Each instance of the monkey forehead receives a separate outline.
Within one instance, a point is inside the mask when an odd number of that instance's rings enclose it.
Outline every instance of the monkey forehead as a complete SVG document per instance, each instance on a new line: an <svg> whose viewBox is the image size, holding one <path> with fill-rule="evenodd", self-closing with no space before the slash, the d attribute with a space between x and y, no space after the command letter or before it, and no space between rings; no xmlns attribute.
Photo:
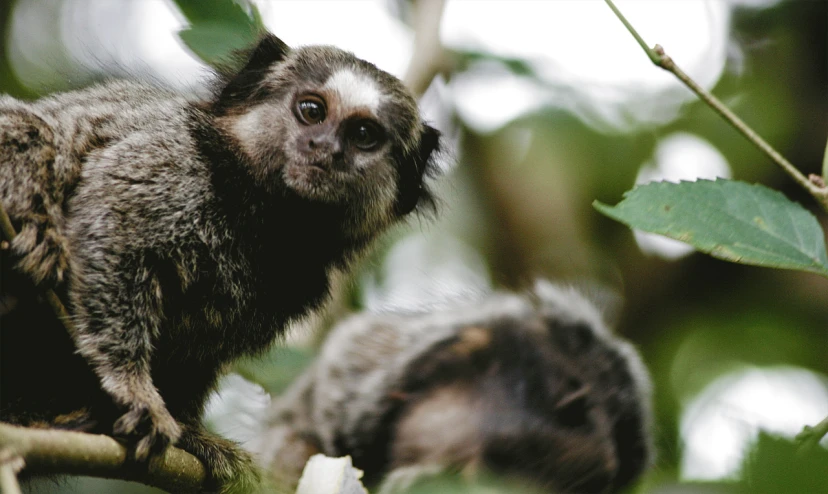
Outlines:
<svg viewBox="0 0 828 494"><path fill-rule="evenodd" d="M333 73L325 82L322 89L327 92L333 93L336 97L339 107L349 113L358 110L367 110L376 116L385 98L383 93L375 80L367 75L356 72L348 68L341 68Z"/></svg>
<svg viewBox="0 0 828 494"><path fill-rule="evenodd" d="M345 115L355 113L370 113L383 125L393 141L398 142L407 151L416 146L422 130L417 103L413 96L399 79L351 53L332 46L317 45L301 47L292 52L286 62L274 65L274 79L276 83L296 87L297 77L306 90L314 90L335 95L337 112L342 111Z"/></svg>

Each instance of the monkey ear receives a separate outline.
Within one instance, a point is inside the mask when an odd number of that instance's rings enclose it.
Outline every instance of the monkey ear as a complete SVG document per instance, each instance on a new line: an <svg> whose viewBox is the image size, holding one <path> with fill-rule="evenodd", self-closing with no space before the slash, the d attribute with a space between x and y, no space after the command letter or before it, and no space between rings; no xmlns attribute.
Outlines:
<svg viewBox="0 0 828 494"><path fill-rule="evenodd" d="M265 32L248 56L246 65L241 72L252 71L259 71L267 69L271 65L284 59L291 49L283 41L273 34Z"/></svg>
<svg viewBox="0 0 828 494"><path fill-rule="evenodd" d="M401 217L407 215L419 205L434 208L435 204L434 197L425 183L425 177L435 175L438 171L434 159L440 148L440 132L431 126L424 124L418 147L411 152L401 160L400 183L397 201L397 214Z"/></svg>
<svg viewBox="0 0 828 494"><path fill-rule="evenodd" d="M264 33L255 46L250 51L240 52L237 56L244 62L233 64L243 68L224 72L225 82L216 101L218 107L226 108L242 102L251 100L261 93L261 83L267 74L269 68L274 64L283 60L290 51L289 47L277 37L270 33Z"/></svg>

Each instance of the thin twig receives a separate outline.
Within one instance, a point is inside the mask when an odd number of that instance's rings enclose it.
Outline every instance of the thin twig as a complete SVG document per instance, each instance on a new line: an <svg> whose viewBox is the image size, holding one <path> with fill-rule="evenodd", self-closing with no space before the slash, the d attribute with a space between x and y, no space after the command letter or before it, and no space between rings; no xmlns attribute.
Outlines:
<svg viewBox="0 0 828 494"><path fill-rule="evenodd" d="M660 56L658 66L672 73L726 120L752 142L756 146L787 172L791 177L812 194L828 209L826 190L820 189L800 172L787 160L728 108L710 93L699 85L677 66L673 60L664 51L660 45L655 45L654 52Z"/></svg>
<svg viewBox="0 0 828 494"><path fill-rule="evenodd" d="M76 330L70 319L69 314L65 307L55 292L51 289L47 289L44 293L45 298L48 304L69 333L74 338L76 335ZM15 238L17 234L9 216L2 205L0 203L0 230L9 243Z"/></svg>
<svg viewBox="0 0 828 494"><path fill-rule="evenodd" d="M825 152L823 157L822 172L822 177L827 178L828 178L828 140L826 143Z"/></svg>
<svg viewBox="0 0 828 494"><path fill-rule="evenodd" d="M0 443L6 451L10 451L25 461L24 474L29 475L51 475L58 474L81 475L136 481L172 492L197 492L202 490L206 477L206 472L202 463L189 453L174 447L168 448L163 455L151 458L147 466L140 469L130 462L125 447L109 436L62 430L44 429L33 429L0 423Z"/></svg>
<svg viewBox="0 0 828 494"><path fill-rule="evenodd" d="M16 232L14 228L10 218L1 204L0 205L0 230L9 242L16 236Z"/></svg>
<svg viewBox="0 0 828 494"><path fill-rule="evenodd" d="M611 0L606 0L606 3L632 35L654 64L659 65L660 63L660 58L646 43Z"/></svg>
<svg viewBox="0 0 828 494"><path fill-rule="evenodd" d="M17 473L22 469L25 464L24 459L11 450L7 448L0 451L0 493L5 494L23 494L17 479Z"/></svg>
<svg viewBox="0 0 828 494"><path fill-rule="evenodd" d="M10 464L2 463L0 466L0 491L4 494L22 494L20 486L17 480L15 473Z"/></svg>
<svg viewBox="0 0 828 494"><path fill-rule="evenodd" d="M636 40L654 64L672 73L706 103L764 153L815 198L822 208L828 211L828 189L820 177L813 176L809 179L803 174L720 101L708 91L699 85L678 67L659 44L650 49L642 38L616 7L612 0L604 0Z"/></svg>
<svg viewBox="0 0 828 494"><path fill-rule="evenodd" d="M815 426L806 426L803 431L798 434L796 438L800 442L799 453L806 453L819 444L823 437L828 436L828 417L827 417Z"/></svg>

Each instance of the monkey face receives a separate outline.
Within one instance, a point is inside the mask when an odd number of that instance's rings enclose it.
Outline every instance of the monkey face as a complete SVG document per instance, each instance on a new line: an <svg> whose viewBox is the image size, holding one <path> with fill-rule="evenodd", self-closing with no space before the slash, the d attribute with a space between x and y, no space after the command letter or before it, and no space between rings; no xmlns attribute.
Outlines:
<svg viewBox="0 0 828 494"><path fill-rule="evenodd" d="M614 419L608 415L604 389L588 375L593 361L585 363L573 358L547 337L541 320L530 319L496 321L491 327L475 326L462 329L454 339L447 340L414 363L412 370L417 377L406 390L411 401L403 408L393 441L394 467L416 464L445 464L459 469L482 466L500 473L526 479L559 492L609 492L620 469L613 437ZM569 332L571 328L554 328L558 332Z"/></svg>
<svg viewBox="0 0 828 494"><path fill-rule="evenodd" d="M428 465L441 465L448 469L473 472L480 467L556 492L600 493L617 492L638 477L648 461L645 402L640 390L646 378L633 376L640 361L630 346L618 340L607 340L603 324L549 311L545 306L537 312L519 313L463 325L455 325L451 332L412 359L397 379L393 380L392 402L378 428L363 443L354 442L336 452L351 455L369 479L387 470L402 472ZM428 331L440 332L439 328L427 325Z"/></svg>
<svg viewBox="0 0 828 494"><path fill-rule="evenodd" d="M385 95L374 79L349 68L341 68L332 73L321 85L309 84L296 90L290 105L294 119L285 148L286 159L283 164L281 178L287 187L310 200L339 204L353 208L368 227L374 229L385 225L393 219L398 185L398 166L393 157L393 122L383 117Z"/></svg>
<svg viewBox="0 0 828 494"><path fill-rule="evenodd" d="M307 47L292 51L274 39L265 38L251 56L247 67L229 82L216 104L226 120L231 133L251 162L253 173L275 191L281 189L309 201L339 206L346 212L345 232L360 236L370 236L432 198L424 183L424 175L433 167L432 156L438 145L439 133L421 122L416 102L399 80L351 54L332 47Z"/></svg>

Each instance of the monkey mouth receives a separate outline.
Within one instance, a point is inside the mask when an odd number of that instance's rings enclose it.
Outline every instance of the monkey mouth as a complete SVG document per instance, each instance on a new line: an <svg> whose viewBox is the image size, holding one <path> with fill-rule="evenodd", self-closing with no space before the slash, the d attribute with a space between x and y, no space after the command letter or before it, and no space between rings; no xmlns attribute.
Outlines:
<svg viewBox="0 0 828 494"><path fill-rule="evenodd" d="M329 163L313 161L288 167L284 170L283 178L286 185L295 192L306 199L328 202L336 202L342 199L343 188L337 185L338 181L332 168Z"/></svg>
<svg viewBox="0 0 828 494"><path fill-rule="evenodd" d="M329 164L322 162L314 162L307 165L307 167L316 172L321 172L326 173L330 172L331 168Z"/></svg>

